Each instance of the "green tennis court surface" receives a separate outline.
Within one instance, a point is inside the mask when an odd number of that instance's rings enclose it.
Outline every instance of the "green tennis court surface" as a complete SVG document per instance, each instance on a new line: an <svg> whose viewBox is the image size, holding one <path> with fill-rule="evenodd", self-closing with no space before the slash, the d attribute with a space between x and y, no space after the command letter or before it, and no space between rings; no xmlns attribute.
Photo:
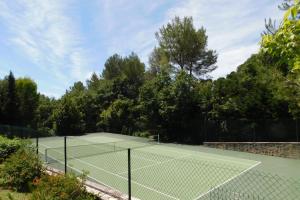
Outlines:
<svg viewBox="0 0 300 200"><path fill-rule="evenodd" d="M141 141L127 141L115 137L111 137L107 134L93 134L76 138L68 138L68 168L77 172L88 171L91 178L98 182L127 194L128 188L127 150L124 148L133 148L131 152L132 196L141 199L149 200L158 199L180 199L189 200L200 199L205 197L218 188L223 186L243 175L261 163L257 161L237 158L189 150L157 144L158 145L146 145ZM40 139L40 152L44 153L47 148L47 156L50 160L49 165L57 168L61 168L63 163L63 139L58 137ZM106 143L101 145L100 143Z"/></svg>

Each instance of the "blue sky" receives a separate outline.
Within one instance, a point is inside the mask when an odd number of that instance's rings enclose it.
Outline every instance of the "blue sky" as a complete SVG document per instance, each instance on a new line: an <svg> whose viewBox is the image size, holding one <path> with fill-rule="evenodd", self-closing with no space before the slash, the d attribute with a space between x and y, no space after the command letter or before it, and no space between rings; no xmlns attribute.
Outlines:
<svg viewBox="0 0 300 200"><path fill-rule="evenodd" d="M18 77L30 77L37 82L39 92L50 96L59 97L76 81L84 81L94 72L101 74L105 60L111 55L117 53L124 56L133 51L139 55L142 61L147 64L149 54L157 43L154 34L162 25L167 23L175 16L192 16L196 27L204 26L207 31L209 48L215 49L218 54L218 69L210 74L215 78L224 76L234 70L252 54L258 51L260 34L264 29L264 18L280 19L283 13L277 7L281 0L212 0L208 1L204 0L41 0L0 0L0 77L2 78L11 71Z"/></svg>

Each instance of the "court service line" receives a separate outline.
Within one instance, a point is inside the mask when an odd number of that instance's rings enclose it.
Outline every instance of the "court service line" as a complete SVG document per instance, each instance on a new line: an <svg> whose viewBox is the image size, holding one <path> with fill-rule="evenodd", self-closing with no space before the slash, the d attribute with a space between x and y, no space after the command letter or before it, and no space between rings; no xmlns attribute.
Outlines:
<svg viewBox="0 0 300 200"><path fill-rule="evenodd" d="M148 161L157 163L157 164L160 162L152 159L149 159L142 156L138 156L130 155L133 157L137 158Z"/></svg>
<svg viewBox="0 0 300 200"><path fill-rule="evenodd" d="M123 141L125 140L116 139L118 140L110 141L96 142L91 142L90 140L83 138L81 137L83 136L79 136L80 137L79 140L85 141L89 143L90 144L101 144L110 143L114 143ZM69 137L72 139L76 140L78 136L68 136ZM94 136L93 138L95 138ZM106 138L108 138L107 136Z"/></svg>
<svg viewBox="0 0 300 200"><path fill-rule="evenodd" d="M158 162L154 164L144 166L139 168L133 169L132 168L131 172L136 171L147 168L160 165L160 164L164 164L172 161L181 159L187 157L191 156L189 155L184 155L186 156L182 156L170 159L164 161ZM127 172L124 171L119 173L118 174L122 175L120 174L124 174L128 172L126 171Z"/></svg>
<svg viewBox="0 0 300 200"><path fill-rule="evenodd" d="M99 167L90 163L73 157L72 159L77 160L77 161L85 164L100 170L117 177L123 179L127 181L128 179L120 175L109 171ZM140 186L155 192L162 195L166 196L173 199L179 200L181 200L177 198L168 194L161 192L155 189L144 185L136 181L133 181L132 179L132 183L134 183ZM52 148L45 145L41 145L46 147L48 148ZM62 154L61 152L54 150L55 151L61 154Z"/></svg>
<svg viewBox="0 0 300 200"><path fill-rule="evenodd" d="M158 163L157 162L157 161L150 159L149 159L141 156L137 157L143 160L154 162ZM94 145L93 148L97 148L100 149L100 148L96 146L97 145L98 144L105 144L107 143L91 143L91 145ZM85 139L82 140L89 142L91 142ZM132 157L136 157L138 156L133 156L132 154ZM121 141L116 141L118 142L122 141L120 140ZM114 143L116 142L111 142Z"/></svg>
<svg viewBox="0 0 300 200"><path fill-rule="evenodd" d="M257 163L241 172L241 173L234 176L222 183L218 185L213 188L202 194L193 200L198 200L204 196L205 196L211 192L226 184L231 181L244 174L260 164L262 163L259 161L257 161Z"/></svg>
<svg viewBox="0 0 300 200"><path fill-rule="evenodd" d="M215 157L214 158L215 154L206 153L202 152L196 152L194 153L184 153L184 154L192 156L196 156L204 158L209 158L211 160L216 160L225 161L229 162L228 161L244 165L246 165L245 162L240 161L236 160L233 160L232 157L228 156L224 156L223 155L224 159L220 158ZM248 159L238 158L239 160L252 161L258 163L256 162L260 162L259 161ZM179 152L167 149L163 149L164 151L175 152L173 153L177 153ZM171 148L173 147L168 147ZM198 155L201 154L203 155ZM229 158L227 159L224 158Z"/></svg>
<svg viewBox="0 0 300 200"><path fill-rule="evenodd" d="M158 161L146 158L142 156L137 157L140 158L140 159L152 162L158 163ZM88 142L92 145L102 144L106 144L105 142L103 143L93 143L90 141L86 139L82 138L79 139L87 142ZM127 140L118 140L109 142L107 143L115 143L125 141ZM136 157L138 156L133 156L132 154L132 157ZM97 146L93 147L96 148L97 148ZM72 138L75 136L71 137Z"/></svg>

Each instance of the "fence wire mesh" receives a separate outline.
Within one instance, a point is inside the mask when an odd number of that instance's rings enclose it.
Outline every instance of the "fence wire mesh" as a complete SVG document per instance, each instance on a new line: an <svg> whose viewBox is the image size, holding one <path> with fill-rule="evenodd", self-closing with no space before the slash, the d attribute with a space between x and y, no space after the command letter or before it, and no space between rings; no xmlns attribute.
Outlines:
<svg viewBox="0 0 300 200"><path fill-rule="evenodd" d="M208 200L293 200L300 199L300 177L291 178L256 170L248 165L238 164L231 162L220 162L210 158L205 158L179 151L174 152L163 148L162 143L160 148L155 148L155 144L145 140L135 140L129 141L124 137L118 137L119 141L106 143L96 143L76 137L69 137L70 144L67 147L67 171L79 174L89 171L88 179L110 188L118 194L128 194L128 186L130 181L132 188L132 196L145 200L161 199ZM42 151L40 151L40 156L43 156L48 166L63 171L65 167L64 156L63 137L53 137L51 138L40 138ZM299 143L295 152L288 150L286 146L270 144L267 148L257 144L249 144L245 145L235 144L231 147L234 150L243 148L246 152L253 151L270 155L276 155L282 152L294 155L299 156ZM19 136L25 138L34 138L39 134L31 129L1 125L0 131L9 137ZM128 179L128 155L127 148L131 148L131 180ZM43 146L48 143L51 147ZM33 145L36 146L34 142L39 142L34 139Z"/></svg>
<svg viewBox="0 0 300 200"><path fill-rule="evenodd" d="M15 126L8 125L4 125L0 124L0 134L2 134L9 138L17 137L22 138L34 138L39 136L43 134L42 133L37 131L30 128Z"/></svg>
<svg viewBox="0 0 300 200"><path fill-rule="evenodd" d="M264 198L259 196L260 195L251 194L247 194L234 191L223 189L225 188L218 188L213 191L214 192L209 193L209 199L212 200L264 200Z"/></svg>
<svg viewBox="0 0 300 200"><path fill-rule="evenodd" d="M71 151L67 150L67 173L71 172L79 175L83 173L88 173L87 180L97 183L106 187L114 193L124 195L128 194L128 178L126 175L122 176L117 173L123 171L128 171L127 166L128 161L127 156L127 149L120 149L113 151L109 145L109 149L106 151L102 151L91 155L87 155L86 153L73 154L79 149L73 147ZM46 149L45 158L49 167L60 170L60 171L64 171L65 167L64 158L64 148L52 148L50 149ZM78 148L82 151L82 146ZM90 149L91 151L96 150L94 149ZM73 153L69 155L70 151Z"/></svg>
<svg viewBox="0 0 300 200"><path fill-rule="evenodd" d="M255 142L294 142L299 142L300 140L299 119L295 120L289 119L280 119L276 120L268 119L255 119L251 120L241 119L220 119L218 120L208 120L198 123L200 127L199 129L204 138L204 141L214 142L218 141L223 142L225 141L230 142L246 142L250 141Z"/></svg>
<svg viewBox="0 0 300 200"><path fill-rule="evenodd" d="M295 200L300 198L300 180L298 179L289 178L260 171L255 170L251 170L243 174L223 185L217 188L212 188L210 192L206 195L199 199L203 200L206 199L210 200L229 199L233 199L258 200L262 199L265 200Z"/></svg>
<svg viewBox="0 0 300 200"><path fill-rule="evenodd" d="M285 199L290 200L295 199L299 199L300 195L300 180L295 180L291 178L287 178L282 176L276 175L271 174L259 171L250 171L237 178L222 187L225 189L230 190L247 194L255 195L259 196L264 199L269 200L280 200Z"/></svg>
<svg viewBox="0 0 300 200"><path fill-rule="evenodd" d="M141 150L132 150L132 163L133 169L131 169L133 189L132 193L139 198L148 200L153 199L196 199L206 192L212 187L227 181L229 179L237 174L241 173L244 169L244 167L222 164L211 161L205 161L197 158L197 156L182 154L167 152L149 152L150 150L145 151L141 149Z"/></svg>
<svg viewBox="0 0 300 200"><path fill-rule="evenodd" d="M129 141L120 141L116 142L99 144L89 144L79 145L75 142L67 146L67 164L68 170L78 174L88 171L88 179L92 181L108 187L115 191L125 195L128 194L128 186L130 181L132 190L132 196L138 199L146 200L161 199L167 200L171 199L196 200L280 200L295 200L300 198L300 178L294 179L255 170L255 163L248 162L242 163L234 161L211 158L205 155L189 154L185 151L173 151L163 145L146 145L144 146L140 143ZM49 166L64 171L64 148L60 146L53 148L45 148L46 155L45 156ZM131 150L131 180L128 179L128 153L126 147L134 147ZM58 139L55 144L60 140Z"/></svg>
<svg viewBox="0 0 300 200"><path fill-rule="evenodd" d="M296 142L205 142L204 145L210 147L223 149L237 151L241 152L245 152L259 154L271 156L274 156L287 158L300 159L300 143Z"/></svg>

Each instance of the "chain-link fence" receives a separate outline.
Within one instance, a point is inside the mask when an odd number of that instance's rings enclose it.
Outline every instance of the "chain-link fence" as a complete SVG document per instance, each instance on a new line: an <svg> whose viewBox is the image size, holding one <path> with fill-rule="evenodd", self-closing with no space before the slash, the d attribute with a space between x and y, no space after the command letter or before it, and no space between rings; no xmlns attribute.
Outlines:
<svg viewBox="0 0 300 200"><path fill-rule="evenodd" d="M17 137L22 138L34 138L38 137L43 134L33 129L29 128L16 126L6 125L1 125L0 123L0 134L5 136L9 138Z"/></svg>
<svg viewBox="0 0 300 200"><path fill-rule="evenodd" d="M224 184L216 188L212 188L210 192L205 195L199 199L204 200L238 199L245 200L295 200L300 199L300 179L289 178L277 175L255 170L251 170Z"/></svg>
<svg viewBox="0 0 300 200"><path fill-rule="evenodd" d="M235 120L226 119L222 120L207 120L199 123L201 133L198 133L203 136L203 140L207 142L243 142L264 142L262 141L271 142L300 142L300 125L299 120L286 119L274 120L265 119L247 120Z"/></svg>
<svg viewBox="0 0 300 200"><path fill-rule="evenodd" d="M264 198L259 196L260 195L250 194L241 193L234 191L229 190L222 188L218 188L209 193L208 197L206 197L207 199L212 200L265 200Z"/></svg>
<svg viewBox="0 0 300 200"><path fill-rule="evenodd" d="M300 159L300 143L298 142L204 142L204 146L215 148L244 152L273 156L288 158L296 159Z"/></svg>
<svg viewBox="0 0 300 200"><path fill-rule="evenodd" d="M190 151L182 149L172 149L162 144L156 145L140 140L127 141L118 140L120 141L105 143L93 143L90 141L77 139L77 137L62 137L42 138L40 147L39 144L39 138L35 137L33 145L37 147L39 154L44 157L48 166L62 171L80 174L85 172L89 172L88 179L98 183L108 188L112 193L124 196L129 199L135 198L149 200L155 199L216 200L292 200L300 199L300 177L290 178L255 170L256 164L251 161L220 157L212 158L211 155L202 154L198 152L191 153ZM24 137L34 137L36 132L27 129L8 126L0 126L0 132L4 133L9 136L14 136L18 134Z"/></svg>
<svg viewBox="0 0 300 200"><path fill-rule="evenodd" d="M7 125L1 125L0 123L0 135L2 135L8 138L14 138L16 137L24 139L31 139L32 142L32 146L36 149L37 155L38 153L39 138L42 134L41 133L35 130L30 128L22 127Z"/></svg>
<svg viewBox="0 0 300 200"><path fill-rule="evenodd" d="M48 166L64 171L78 173L89 172L88 179L105 186L113 193L145 200L159 199L212 200L289 200L299 199L300 195L300 178L295 179L267 173L260 171L254 170L258 163L254 161L240 160L232 160L221 157L213 158L204 154L199 156L199 152L192 153L184 150L180 151L175 151L163 145L148 145L141 143L126 141L97 144L81 145L74 146L68 145L45 149L45 156ZM126 146L130 148L130 143L132 149L127 149Z"/></svg>

